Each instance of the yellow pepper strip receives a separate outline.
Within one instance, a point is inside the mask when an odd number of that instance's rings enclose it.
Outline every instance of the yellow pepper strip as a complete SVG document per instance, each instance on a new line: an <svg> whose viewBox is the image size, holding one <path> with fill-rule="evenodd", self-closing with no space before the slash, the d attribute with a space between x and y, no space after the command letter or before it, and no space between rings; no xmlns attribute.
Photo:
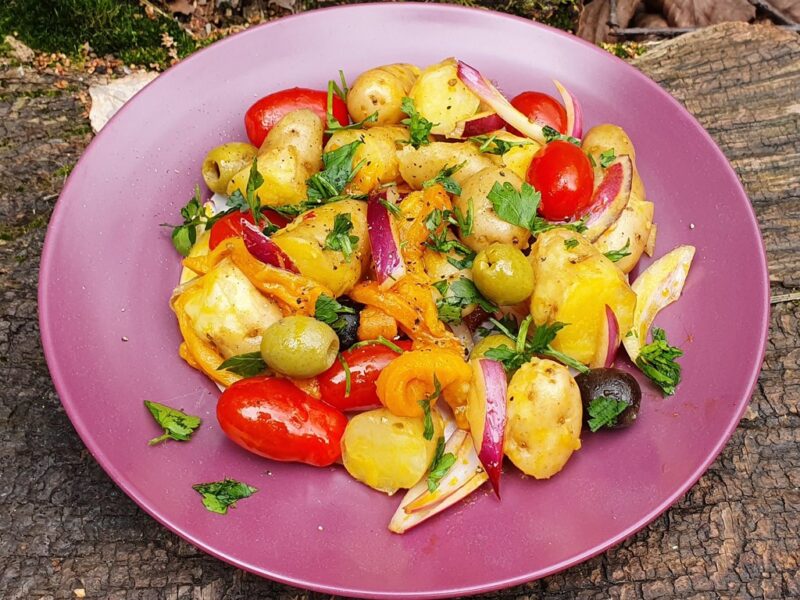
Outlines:
<svg viewBox="0 0 800 600"><path fill-rule="evenodd" d="M412 275L407 275L389 290L382 290L376 282L363 282L355 286L349 293L350 298L365 305L375 307L394 318L400 327L414 342L414 347L434 347L446 349L463 356L463 348L459 341L444 325L438 318L438 312L429 286Z"/></svg>
<svg viewBox="0 0 800 600"><path fill-rule="evenodd" d="M228 387L242 378L231 371L216 369L225 360L217 351L212 344L198 336L192 327L190 320L185 311L185 305L200 288L194 287L181 294L173 303L173 309L177 315L179 327L185 343L181 345L180 354L190 365L200 370L213 380L226 387ZM188 360L184 353L192 357Z"/></svg>
<svg viewBox="0 0 800 600"><path fill-rule="evenodd" d="M426 248L425 243L430 233L425 221L435 208L443 211L452 209L452 204L449 196L441 185L437 184L420 191L413 192L405 197L399 206L401 211L400 216L397 220L398 234L399 239L403 241L402 253L408 269L411 273L424 274L424 266L421 259ZM440 233L447 226L444 222L436 233Z"/></svg>
<svg viewBox="0 0 800 600"><path fill-rule="evenodd" d="M470 386L470 382L466 381L462 381L451 385L442 393L445 402L450 406L457 425L461 429L470 430L469 423L466 416L468 397Z"/></svg>
<svg viewBox="0 0 800 600"><path fill-rule="evenodd" d="M376 383L377 395L386 408L395 415L409 417L423 416L424 412L419 402L435 392L434 375L444 391L451 386L470 381L472 376L472 369L459 354L448 350L432 349L407 351L392 361L381 373Z"/></svg>
<svg viewBox="0 0 800 600"><path fill-rule="evenodd" d="M361 311L359 315L359 323L357 334L359 340L372 340L382 337L390 340L395 338L398 333L397 321L391 316L379 309L373 306L365 306Z"/></svg>
<svg viewBox="0 0 800 600"><path fill-rule="evenodd" d="M204 274L226 257L230 257L233 262L260 292L278 301L284 314L292 314L313 315L317 298L322 294L333 297L331 290L308 277L263 263L250 254L241 238L230 238L223 241L208 256L184 259L183 265L196 272Z"/></svg>

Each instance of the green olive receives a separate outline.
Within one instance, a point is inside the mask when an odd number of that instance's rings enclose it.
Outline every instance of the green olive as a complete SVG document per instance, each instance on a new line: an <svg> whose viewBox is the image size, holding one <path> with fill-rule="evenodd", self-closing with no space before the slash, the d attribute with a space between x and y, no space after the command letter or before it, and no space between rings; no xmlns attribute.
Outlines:
<svg viewBox="0 0 800 600"><path fill-rule="evenodd" d="M515 346L515 342L503 334L491 334L479 341L474 347L470 355L470 359L485 357L487 351L493 348L504 346L514 350Z"/></svg>
<svg viewBox="0 0 800 600"><path fill-rule="evenodd" d="M326 324L309 316L291 316L282 319L264 330L261 345L261 353L264 360L271 369L289 377L298 378L306 378L315 376L329 368L336 359L339 348L339 340L334 330Z"/></svg>
<svg viewBox="0 0 800 600"><path fill-rule="evenodd" d="M202 175L208 188L215 193L225 194L229 182L234 175L250 165L257 153L257 149L250 144L239 142L233 142L220 145L208 152L202 165Z"/></svg>
<svg viewBox="0 0 800 600"><path fill-rule="evenodd" d="M534 281L533 269L524 254L518 249L510 245L498 243L493 243L476 255L472 268L473 280L479 291L488 299L500 305L512 305L524 301L533 293Z"/></svg>

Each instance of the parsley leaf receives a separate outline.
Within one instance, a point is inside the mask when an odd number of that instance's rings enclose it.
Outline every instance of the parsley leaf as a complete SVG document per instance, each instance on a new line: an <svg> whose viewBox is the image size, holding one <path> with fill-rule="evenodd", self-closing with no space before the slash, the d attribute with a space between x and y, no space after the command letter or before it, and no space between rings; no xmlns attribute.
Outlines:
<svg viewBox="0 0 800 600"><path fill-rule="evenodd" d="M564 245L566 249L572 249L578 246L578 240L574 238L572 238L564 240Z"/></svg>
<svg viewBox="0 0 800 600"><path fill-rule="evenodd" d="M502 186L499 182L495 182L487 197L490 201L497 215L505 221L532 231L536 228L538 206L542 195L526 182L523 183L520 191L516 190L511 183L505 182Z"/></svg>
<svg viewBox="0 0 800 600"><path fill-rule="evenodd" d="M231 194L226 203L227 206L233 209L237 209L243 212L250 212L253 220L265 235L269 236L276 232L279 228L270 221L261 211L261 206L260 201L257 195L257 190L263 185L264 180L257 167L257 159L254 157L249 173L244 196L238 188ZM209 224L205 225L208 229Z"/></svg>
<svg viewBox="0 0 800 600"><path fill-rule="evenodd" d="M545 124L542 129L546 142L557 141L566 141L575 145L580 146L581 143L580 140L574 137L562 134L555 129Z"/></svg>
<svg viewBox="0 0 800 600"><path fill-rule="evenodd" d="M358 147L363 144L363 140L356 140L332 151L324 152L322 156L324 169L307 180L309 205L320 204L339 199L345 186L350 182L363 163L363 161L353 168L352 161Z"/></svg>
<svg viewBox="0 0 800 600"><path fill-rule="evenodd" d="M446 475L450 468L454 465L456 458L452 452L444 453L445 442L444 437L439 437L437 443L435 455L430 467L427 479L427 485L429 492L435 491L439 486L441 479Z"/></svg>
<svg viewBox="0 0 800 600"><path fill-rule="evenodd" d="M330 325L338 334L346 325L346 320L339 315L346 314L356 314L355 309L341 304L335 299L325 294L320 294L316 300L314 317L318 320Z"/></svg>
<svg viewBox="0 0 800 600"><path fill-rule="evenodd" d="M462 310L471 304L476 304L489 313L497 312L497 307L481 295L472 281L464 276L457 281L450 283L443 281L436 282L434 286L442 296L436 303L440 320L446 323L457 323L461 321Z"/></svg>
<svg viewBox="0 0 800 600"><path fill-rule="evenodd" d="M335 216L333 228L326 238L325 247L335 251L341 251L348 263L354 251L354 245L358 242L359 238L349 233L353 228L353 225L350 213L340 213Z"/></svg>
<svg viewBox="0 0 800 600"><path fill-rule="evenodd" d="M246 484L235 480L226 478L222 481L198 484L192 485L193 489L202 495L202 501L207 510L220 514L226 514L229 508L235 508L237 500L247 498L259 490Z"/></svg>
<svg viewBox="0 0 800 600"><path fill-rule="evenodd" d="M611 148L599 154L599 163L602 168L608 168L616 159L615 148Z"/></svg>
<svg viewBox="0 0 800 600"><path fill-rule="evenodd" d="M329 81L327 95L326 120L327 127L325 131L326 134L332 134L338 131L357 129L363 129L365 124L378 122L378 111L374 112L361 121L346 125L341 125L337 119L333 116L333 97L335 93L345 102L348 89L342 71L339 71L343 86L343 90L332 80Z"/></svg>
<svg viewBox="0 0 800 600"><path fill-rule="evenodd" d="M472 198L469 198L467 212L466 216L462 214L461 210L457 207L455 207L448 217L448 221L459 229L462 236L468 236L472 233L474 221L474 203Z"/></svg>
<svg viewBox="0 0 800 600"><path fill-rule="evenodd" d="M463 259L457 259L448 256L448 262L458 269L471 268L476 253L453 236L448 236L449 232L447 226L453 213L439 209L435 209L426 217L425 224L430 233L425 242L426 246L445 255L453 251ZM469 209L466 219L459 213L453 218L457 221L458 219L471 230L474 217ZM440 227L445 224L444 228Z"/></svg>
<svg viewBox="0 0 800 600"><path fill-rule="evenodd" d="M427 188L440 183L444 189L449 193L455 195L460 195L462 191L461 187L456 181L452 179L452 175L454 174L466 165L466 161L454 166L449 166L445 165L435 177L423 183L423 188Z"/></svg>
<svg viewBox="0 0 800 600"><path fill-rule="evenodd" d="M641 371L658 386L660 387L665 395L673 395L677 386L681 380L681 366L674 360L684 355L681 349L668 344L664 330L659 328L652 328L652 342L642 347L640 353L635 362Z"/></svg>
<svg viewBox="0 0 800 600"><path fill-rule="evenodd" d="M407 143L411 144L415 149L421 146L430 144L429 136L432 128L437 125L431 122L419 114L412 99L408 97L403 97L401 105L401 109L409 118L403 119L401 123L408 126L410 139Z"/></svg>
<svg viewBox="0 0 800 600"><path fill-rule="evenodd" d="M617 418L629 405L623 401L603 396L599 396L591 401L588 408L588 413L590 417L588 424L591 432L595 432L604 426L612 426L616 424Z"/></svg>
<svg viewBox="0 0 800 600"><path fill-rule="evenodd" d="M197 238L197 227L201 225L205 225L208 220L202 202L200 188L196 184L193 196L179 212L183 220L182 224L175 226L163 222L160 226L172 227L171 238L174 247L183 257L188 255Z"/></svg>
<svg viewBox="0 0 800 600"><path fill-rule="evenodd" d="M394 216L400 216L401 210L399 206L388 200L384 199L380 199L379 202L382 205Z"/></svg>
<svg viewBox="0 0 800 600"><path fill-rule="evenodd" d="M247 353L233 356L222 362L217 368L217 370L227 370L243 377L251 377L267 371L267 366L260 352L255 352Z"/></svg>
<svg viewBox="0 0 800 600"><path fill-rule="evenodd" d="M434 426L431 411L431 406L439 397L442 390L440 383L434 372L434 392L418 402L424 413L424 426L423 437L427 440L432 440L434 432Z"/></svg>
<svg viewBox="0 0 800 600"><path fill-rule="evenodd" d="M529 141L518 141L499 139L496 134L493 135L482 135L469 138L470 141L479 145L478 152L502 156L513 148L529 145L533 142Z"/></svg>
<svg viewBox="0 0 800 600"><path fill-rule="evenodd" d="M164 434L149 441L148 444L152 446L168 439L179 441L188 441L191 437L195 429L199 427L202 420L198 417L189 415L179 410L151 401L145 400L144 404L155 420L164 430Z"/></svg>
<svg viewBox="0 0 800 600"><path fill-rule="evenodd" d="M625 245L621 249L604 253L607 258L613 262L616 262L627 256L631 255L630 246L630 238L628 238Z"/></svg>

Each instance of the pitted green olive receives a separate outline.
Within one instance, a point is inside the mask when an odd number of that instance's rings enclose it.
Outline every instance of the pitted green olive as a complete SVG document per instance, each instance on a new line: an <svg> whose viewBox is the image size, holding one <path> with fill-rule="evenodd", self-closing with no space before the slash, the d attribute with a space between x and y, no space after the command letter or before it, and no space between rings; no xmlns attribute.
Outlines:
<svg viewBox="0 0 800 600"><path fill-rule="evenodd" d="M250 165L257 153L257 149L248 143L233 142L220 145L208 152L202 165L202 175L206 184L211 191L216 193L225 194L229 182L234 175Z"/></svg>
<svg viewBox="0 0 800 600"><path fill-rule="evenodd" d="M511 305L524 301L532 294L534 286L533 269L525 256L519 249L507 244L494 243L477 254L473 264L473 280L479 291L488 299L500 305Z"/></svg>
<svg viewBox="0 0 800 600"><path fill-rule="evenodd" d="M289 377L300 378L312 377L328 369L336 359L339 348L339 340L333 329L326 324L311 317L303 316L291 316L282 319L269 327L264 331L261 344L261 353L264 360L271 369Z"/></svg>

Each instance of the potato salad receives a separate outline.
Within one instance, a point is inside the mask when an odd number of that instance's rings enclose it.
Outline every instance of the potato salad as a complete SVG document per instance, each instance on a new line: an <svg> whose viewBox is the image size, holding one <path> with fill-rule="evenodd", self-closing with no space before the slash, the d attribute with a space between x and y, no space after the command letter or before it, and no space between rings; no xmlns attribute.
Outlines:
<svg viewBox="0 0 800 600"><path fill-rule="evenodd" d="M382 494L404 493L388 529L400 534L455 504L485 484L500 498L502 473L522 472L533 481L557 476L581 447L582 436L635 424L645 386L670 396L681 380L680 351L654 323L660 310L680 297L695 251L690 245L671 249L632 277L640 258L656 253L654 205L638 172L634 143L619 125L598 123L586 129L579 100L555 80L553 90L527 90L508 100L485 75L455 58L430 65L396 64L378 66L348 80L341 71L324 89L294 88L269 92L243 115L247 141L233 141L209 150L199 169L208 192L198 188L172 227L172 242L182 257L182 275L169 301L182 337L180 357L220 386L216 415L223 432L236 444L267 459L343 468L354 480ZM154 441L190 439L200 420L171 407L149 402L147 407L166 432ZM221 512L256 489L231 479L195 486L209 511ZM620 370L621 346L631 363Z"/></svg>

